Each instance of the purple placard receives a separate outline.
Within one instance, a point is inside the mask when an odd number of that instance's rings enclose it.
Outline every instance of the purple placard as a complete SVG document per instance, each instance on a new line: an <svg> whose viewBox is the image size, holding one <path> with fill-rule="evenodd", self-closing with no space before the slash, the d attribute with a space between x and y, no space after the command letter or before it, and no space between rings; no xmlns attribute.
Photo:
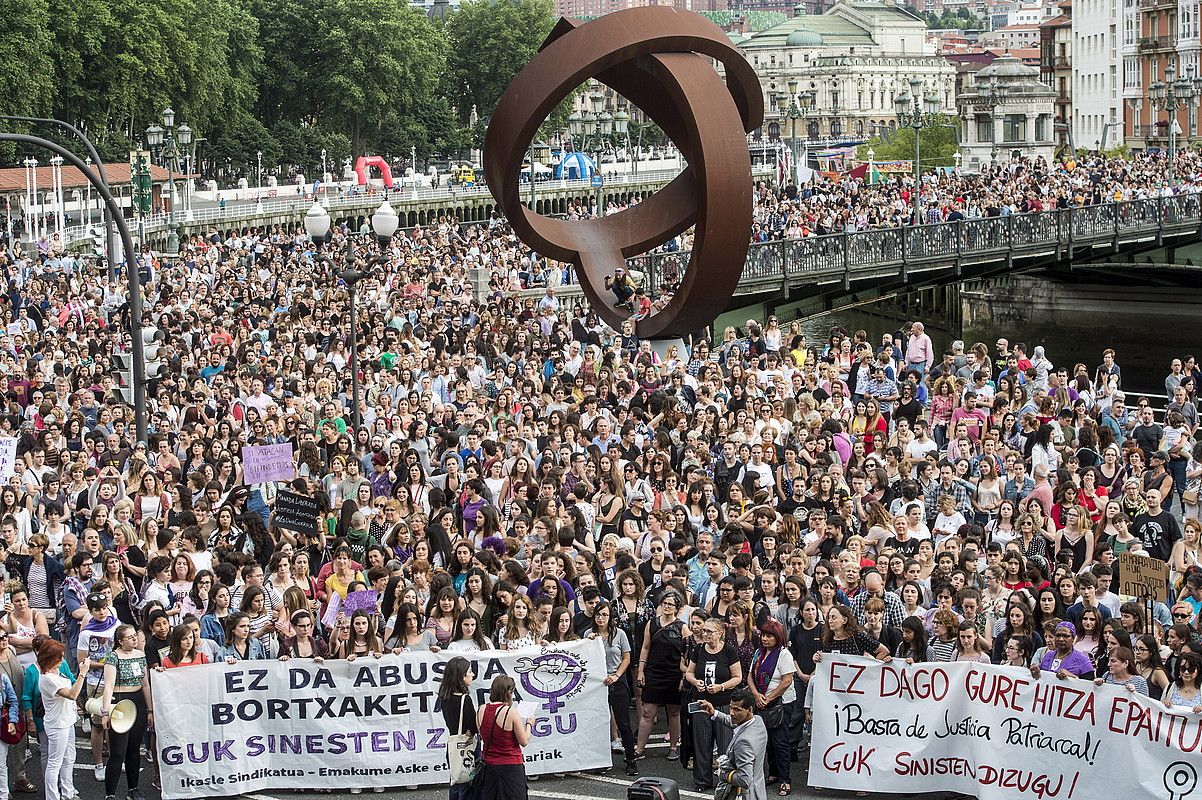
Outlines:
<svg viewBox="0 0 1202 800"><path fill-rule="evenodd" d="M348 616L359 610L365 610L370 614L374 614L378 612L377 592L373 590L362 590L348 593L346 599L342 605L341 611Z"/></svg>
<svg viewBox="0 0 1202 800"><path fill-rule="evenodd" d="M241 450L243 465L244 484L251 485L265 482L291 480L297 475L292 458L292 443L283 443L274 445L244 446Z"/></svg>

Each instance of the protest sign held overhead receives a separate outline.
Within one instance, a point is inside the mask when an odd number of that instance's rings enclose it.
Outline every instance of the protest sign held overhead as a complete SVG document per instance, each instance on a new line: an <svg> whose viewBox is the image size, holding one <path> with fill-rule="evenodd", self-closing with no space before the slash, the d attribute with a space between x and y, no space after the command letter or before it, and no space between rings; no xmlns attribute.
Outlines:
<svg viewBox="0 0 1202 800"><path fill-rule="evenodd" d="M279 491L272 509L272 524L290 530L303 533L312 534L317 531L320 506L316 499L290 491Z"/></svg>

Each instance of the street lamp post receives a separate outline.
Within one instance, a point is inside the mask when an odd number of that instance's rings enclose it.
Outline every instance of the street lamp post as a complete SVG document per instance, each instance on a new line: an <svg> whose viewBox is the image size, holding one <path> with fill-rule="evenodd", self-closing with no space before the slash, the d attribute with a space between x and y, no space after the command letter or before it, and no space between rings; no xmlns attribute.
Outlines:
<svg viewBox="0 0 1202 800"><path fill-rule="evenodd" d="M787 94L777 94L776 100L778 115L782 121L789 120L789 134L788 138L794 173L792 177L795 181L800 172L799 138L797 134L798 119L808 118L814 103L814 95L812 91L798 92L799 80L794 79L787 81Z"/></svg>
<svg viewBox="0 0 1202 800"><path fill-rule="evenodd" d="M620 99L618 104L617 111L613 117L613 127L615 136L617 141L625 140L626 146L626 159L627 173L631 172L631 163L632 156L629 129L630 116L626 109L626 103L624 99Z"/></svg>
<svg viewBox="0 0 1202 800"><path fill-rule="evenodd" d="M159 148L160 155L168 169L168 186L169 204L167 209L168 229L167 254L178 255L180 243L179 229L175 220L176 200L175 174L182 173L180 158L193 142L193 131L185 123L176 128L174 110L169 106L162 113L163 126L153 125L146 130L146 142L152 149Z"/></svg>
<svg viewBox="0 0 1202 800"><path fill-rule="evenodd" d="M866 178L867 178L866 183L871 185L873 181L873 177L875 156L875 152L873 148L869 147L866 154L868 159L868 168Z"/></svg>
<svg viewBox="0 0 1202 800"><path fill-rule="evenodd" d="M261 150L257 152L257 174L256 197L256 213L262 213L262 198L261 194L262 184L262 158L263 154Z"/></svg>
<svg viewBox="0 0 1202 800"><path fill-rule="evenodd" d="M921 130L933 127L938 124L936 118L939 112L939 101L933 94L921 94L923 82L918 78L911 78L909 82L910 94L903 94L895 99L896 112L899 124L910 127L913 131L915 148L914 161L914 225L921 224Z"/></svg>
<svg viewBox="0 0 1202 800"><path fill-rule="evenodd" d="M64 160L59 156L55 155L49 161L51 168L53 206L52 211L54 218L54 226L55 234L61 237L64 227L64 197L61 168Z"/></svg>
<svg viewBox="0 0 1202 800"><path fill-rule="evenodd" d="M38 163L36 158L30 157L22 161L26 171L25 225L31 246L38 240L37 221L37 213L33 210L37 202L37 175L36 171Z"/></svg>
<svg viewBox="0 0 1202 800"><path fill-rule="evenodd" d="M360 270L355 268L356 261L353 249L349 247L344 270L337 275L347 284L349 295L350 353L350 363L352 382L352 423L356 433L361 425L360 398L361 394L358 370L357 285L361 280L373 274L374 269ZM381 259L386 257L383 252L399 225L399 218L396 212L386 200L372 215L372 227L381 247ZM305 221L308 228L309 219L308 214Z"/></svg>
<svg viewBox="0 0 1202 800"><path fill-rule="evenodd" d="M1199 81L1194 78L1192 68L1187 69L1187 75L1177 80L1175 66L1171 64L1165 68L1165 81L1154 81L1150 88L1151 103L1157 111L1165 111L1168 115L1169 137L1168 176L1170 186L1175 186L1175 165L1176 135L1178 126L1177 113L1181 108L1190 108L1196 105L1200 95Z"/></svg>

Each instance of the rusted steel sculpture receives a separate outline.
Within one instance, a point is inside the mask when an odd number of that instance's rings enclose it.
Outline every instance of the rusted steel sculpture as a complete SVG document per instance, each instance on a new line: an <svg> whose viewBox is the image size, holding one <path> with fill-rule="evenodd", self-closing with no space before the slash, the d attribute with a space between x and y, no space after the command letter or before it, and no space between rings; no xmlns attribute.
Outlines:
<svg viewBox="0 0 1202 800"><path fill-rule="evenodd" d="M647 251L695 225L692 259L670 301L662 310L638 322L637 332L643 338L679 336L703 329L725 308L739 280L748 250L752 217L752 176L746 134L759 127L764 117L763 99L755 72L716 25L695 13L654 6L615 12L583 24L562 18L535 56L510 85L496 107L486 136L484 168L489 187L523 243L553 259L575 263L582 289L599 316L616 329L628 315L614 308L603 283L629 257ZM559 220L538 215L521 204L518 177L529 143L547 114L576 87L593 76L625 97L657 123L681 151L689 166L661 191L621 212L585 221ZM709 59L720 61L725 66L725 86Z"/></svg>

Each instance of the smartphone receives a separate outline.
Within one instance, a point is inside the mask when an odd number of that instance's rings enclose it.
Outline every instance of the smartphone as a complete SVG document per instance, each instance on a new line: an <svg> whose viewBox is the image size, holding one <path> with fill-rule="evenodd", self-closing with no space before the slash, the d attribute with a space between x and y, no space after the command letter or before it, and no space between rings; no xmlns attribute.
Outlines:
<svg viewBox="0 0 1202 800"><path fill-rule="evenodd" d="M702 713L704 710L700 701L693 701L688 704L687 709L688 713Z"/></svg>

